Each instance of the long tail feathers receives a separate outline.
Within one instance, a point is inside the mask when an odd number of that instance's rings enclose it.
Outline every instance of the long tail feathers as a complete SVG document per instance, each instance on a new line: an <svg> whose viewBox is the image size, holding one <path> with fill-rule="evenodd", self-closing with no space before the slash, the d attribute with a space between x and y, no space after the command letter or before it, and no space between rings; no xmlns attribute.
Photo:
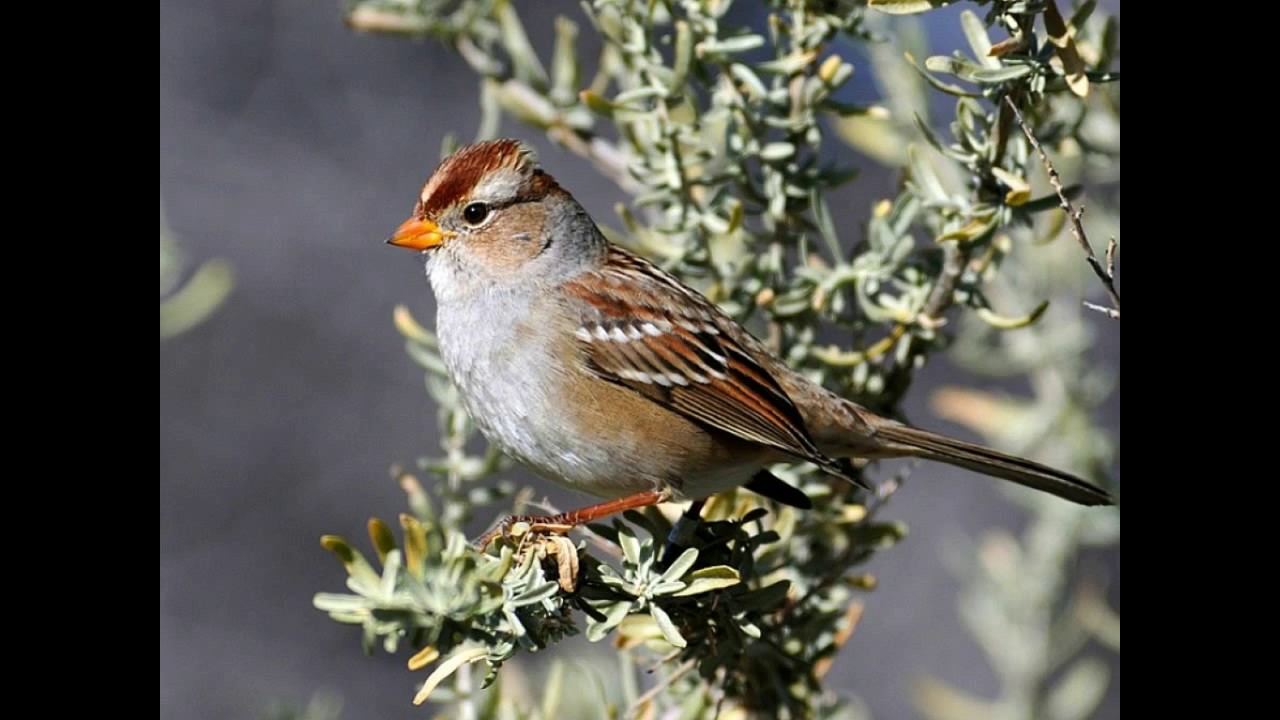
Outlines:
<svg viewBox="0 0 1280 720"><path fill-rule="evenodd" d="M1107 492L1073 475L1033 461L909 426L884 424L877 429L877 439L884 441L895 451L938 461L996 477L1049 493L1076 503L1089 506L1112 505L1116 502Z"/></svg>

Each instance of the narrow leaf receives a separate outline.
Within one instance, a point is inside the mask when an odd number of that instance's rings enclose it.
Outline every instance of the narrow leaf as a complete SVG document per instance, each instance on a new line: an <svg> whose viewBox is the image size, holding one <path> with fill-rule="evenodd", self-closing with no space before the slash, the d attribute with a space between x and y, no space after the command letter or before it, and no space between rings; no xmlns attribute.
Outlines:
<svg viewBox="0 0 1280 720"><path fill-rule="evenodd" d="M651 614L666 640L674 646L679 648L683 648L687 646L687 642L680 633L667 613L660 607L653 604L650 608Z"/></svg>
<svg viewBox="0 0 1280 720"><path fill-rule="evenodd" d="M1001 64L997 57L991 57L992 44L986 27L976 14L970 10L966 9L961 12L960 18L962 27L975 56L984 67L991 68L999 68Z"/></svg>
<svg viewBox="0 0 1280 720"><path fill-rule="evenodd" d="M977 308L976 313L981 320L996 328L1006 330L1026 327L1036 322L1049 307L1049 300L1044 300L1028 314L1020 317L1009 317L1001 315L987 308Z"/></svg>
<svg viewBox="0 0 1280 720"><path fill-rule="evenodd" d="M442 682L459 669L462 665L480 660L486 656L488 651L482 647L470 647L461 649L442 662L440 666L428 677L422 688L413 699L414 705L420 705L427 700L432 691Z"/></svg>
<svg viewBox="0 0 1280 720"><path fill-rule="evenodd" d="M368 522L368 530L372 543L375 548L380 563L385 563L387 553L398 548L391 530L384 522L377 518L370 518Z"/></svg>
<svg viewBox="0 0 1280 720"><path fill-rule="evenodd" d="M1085 658L1075 663L1066 673L1056 687L1051 690L1045 703L1046 717L1052 720L1082 720L1092 716L1104 697L1109 683L1109 672L1104 662L1095 658Z"/></svg>
<svg viewBox="0 0 1280 720"><path fill-rule="evenodd" d="M662 576L663 581L669 581L678 580L682 578L696 562L699 552L696 548L689 548L684 551L667 569Z"/></svg>
<svg viewBox="0 0 1280 720"><path fill-rule="evenodd" d="M868 0L868 6L886 14L901 15L922 13L934 9L944 7L950 4L953 0Z"/></svg>
<svg viewBox="0 0 1280 720"><path fill-rule="evenodd" d="M337 556L347 570L351 578L363 587L373 590L379 586L381 580L380 576L361 554L351 546L344 538L334 535L326 535L321 538L321 543L324 548Z"/></svg>

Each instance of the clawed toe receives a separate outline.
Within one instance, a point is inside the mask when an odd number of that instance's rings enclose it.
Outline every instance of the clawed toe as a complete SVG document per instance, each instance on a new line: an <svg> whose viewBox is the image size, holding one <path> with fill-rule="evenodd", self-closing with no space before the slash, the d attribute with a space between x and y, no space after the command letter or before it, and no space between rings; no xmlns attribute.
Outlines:
<svg viewBox="0 0 1280 720"><path fill-rule="evenodd" d="M500 521L497 525L478 539L475 543L475 547L482 552L486 550L490 544L500 536L505 537L522 537L528 533L564 535L573 530L578 524L561 521L555 517L523 516L509 516Z"/></svg>

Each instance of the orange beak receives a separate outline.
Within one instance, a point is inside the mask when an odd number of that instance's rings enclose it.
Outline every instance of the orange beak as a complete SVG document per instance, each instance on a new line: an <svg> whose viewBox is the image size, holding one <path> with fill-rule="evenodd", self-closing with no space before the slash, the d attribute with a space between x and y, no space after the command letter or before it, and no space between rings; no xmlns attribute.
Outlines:
<svg viewBox="0 0 1280 720"><path fill-rule="evenodd" d="M413 250L422 251L433 248L443 243L445 239L452 237L454 233L441 230L435 222L425 219L409 218L385 241L389 244Z"/></svg>

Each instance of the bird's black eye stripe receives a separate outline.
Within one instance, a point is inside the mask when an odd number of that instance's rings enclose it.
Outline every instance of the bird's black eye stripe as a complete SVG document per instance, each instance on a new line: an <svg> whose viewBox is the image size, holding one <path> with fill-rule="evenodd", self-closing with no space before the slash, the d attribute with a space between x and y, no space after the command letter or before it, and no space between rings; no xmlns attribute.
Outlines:
<svg viewBox="0 0 1280 720"><path fill-rule="evenodd" d="M477 225L484 221L488 216L490 212L490 206L483 202L474 202L467 205L463 211L464 220L469 224L473 225Z"/></svg>

